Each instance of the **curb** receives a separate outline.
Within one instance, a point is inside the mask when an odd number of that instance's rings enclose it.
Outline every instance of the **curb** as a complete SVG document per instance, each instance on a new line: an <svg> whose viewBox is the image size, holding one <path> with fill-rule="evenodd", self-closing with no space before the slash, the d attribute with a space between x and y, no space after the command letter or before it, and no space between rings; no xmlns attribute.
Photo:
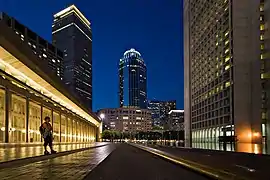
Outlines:
<svg viewBox="0 0 270 180"><path fill-rule="evenodd" d="M183 159L178 157L174 157L173 155L166 155L166 153L162 153L158 152L159 150L154 151L156 150L153 148L147 148L143 146L131 143L127 143L132 146L140 149L159 157L168 161L174 163L183 167L190 170L203 175L207 177L212 179L225 180L233 180L231 179L237 180L243 180L246 178L238 177L237 176L237 175L227 172L219 170L216 170L208 166L191 161Z"/></svg>
<svg viewBox="0 0 270 180"><path fill-rule="evenodd" d="M11 168L16 167L28 164L33 163L40 161L51 159L59 157L68 155L79 152L87 150L101 147L109 145L110 144L102 144L104 145L100 145L84 148L67 151L60 152L55 154L45 155L43 155L18 159L13 160L4 162L0 162L0 169L3 169L13 167Z"/></svg>

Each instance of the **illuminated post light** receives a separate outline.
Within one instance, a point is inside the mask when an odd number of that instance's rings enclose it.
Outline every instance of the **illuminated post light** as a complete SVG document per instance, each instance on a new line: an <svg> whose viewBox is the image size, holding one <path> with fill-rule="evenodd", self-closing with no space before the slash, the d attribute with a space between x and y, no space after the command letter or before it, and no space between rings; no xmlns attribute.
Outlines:
<svg viewBox="0 0 270 180"><path fill-rule="evenodd" d="M105 114L103 113L102 114L101 112L100 117L102 120L105 118Z"/></svg>

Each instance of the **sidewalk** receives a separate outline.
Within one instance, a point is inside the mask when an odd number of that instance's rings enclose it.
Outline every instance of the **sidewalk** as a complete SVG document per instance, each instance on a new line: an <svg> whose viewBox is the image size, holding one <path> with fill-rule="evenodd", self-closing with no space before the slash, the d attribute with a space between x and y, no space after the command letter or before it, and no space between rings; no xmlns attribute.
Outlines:
<svg viewBox="0 0 270 180"><path fill-rule="evenodd" d="M270 175L268 167L270 163L270 156L263 155L259 155L244 153L236 153L216 151L200 150L201 149L180 148L164 147L155 145L151 145L131 144L132 145L142 149L156 155L173 162L202 173L214 177L218 177L218 179L251 179L258 180L269 179Z"/></svg>
<svg viewBox="0 0 270 180"><path fill-rule="evenodd" d="M44 155L44 149L43 145L39 144L41 145L34 144L33 146L27 145L29 146L25 146L19 147L21 146L7 147L0 147L0 163L6 162L14 160L22 159L32 157ZM85 148L103 145L103 144L107 144L103 142L96 142L94 143L74 144L60 144L54 145L54 149L58 152L63 152L68 151ZM48 149L49 151L49 146Z"/></svg>
<svg viewBox="0 0 270 180"><path fill-rule="evenodd" d="M53 158L31 163L16 167L10 167L2 169L0 167L0 179L11 180L27 180L44 179L57 180L61 179L66 180L64 179L73 180L81 180L90 172L110 154L115 149L116 145L114 144L109 144L107 145L78 152L63 156Z"/></svg>

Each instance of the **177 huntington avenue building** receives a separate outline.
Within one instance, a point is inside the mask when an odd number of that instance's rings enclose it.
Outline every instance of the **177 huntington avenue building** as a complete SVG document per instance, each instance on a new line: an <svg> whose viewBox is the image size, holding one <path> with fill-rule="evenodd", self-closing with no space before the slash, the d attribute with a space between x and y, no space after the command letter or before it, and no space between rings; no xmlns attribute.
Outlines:
<svg viewBox="0 0 270 180"><path fill-rule="evenodd" d="M39 132L39 128L45 117L49 116L52 122L54 139L55 142L66 142L70 143L77 142L90 142L94 141L99 137L101 129L101 122L95 115L91 113L83 106L67 91L57 73L51 73L53 67L45 61L54 62L52 58L57 62L57 49L45 41L45 45L52 46L50 51L55 49L55 56L49 57L47 50L39 47L34 51L32 39L25 34L14 31L14 25L8 24L4 21L0 21L0 110L0 143L15 143L30 142L36 143L41 142L41 137ZM47 59L41 58L39 54L46 54ZM29 32L23 27L18 30L24 30L24 32ZM34 43L34 47L39 44ZM35 40L39 40L38 36Z"/></svg>
<svg viewBox="0 0 270 180"><path fill-rule="evenodd" d="M141 109L133 107L134 108L130 107L126 108L114 108L102 109L98 111L100 117L102 113L104 117L103 120L102 118L104 124L107 128L106 129L112 130L116 130L122 132L131 132L150 131L152 128L152 122L151 113L149 110L145 109Z"/></svg>
<svg viewBox="0 0 270 180"><path fill-rule="evenodd" d="M269 35L269 30L270 4L269 0L184 0L184 47L185 105L185 131L187 146L191 142L217 142L221 139L236 140L239 142L259 143L263 140L269 141L270 134L269 131L269 105L270 101L268 99L270 91L269 80L270 76L269 51L270 46Z"/></svg>

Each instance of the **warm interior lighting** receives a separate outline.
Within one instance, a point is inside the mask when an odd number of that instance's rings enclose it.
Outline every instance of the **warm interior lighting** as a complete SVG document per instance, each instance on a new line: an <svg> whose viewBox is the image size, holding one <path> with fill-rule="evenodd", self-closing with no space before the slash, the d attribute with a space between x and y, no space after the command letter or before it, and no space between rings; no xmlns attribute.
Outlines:
<svg viewBox="0 0 270 180"><path fill-rule="evenodd" d="M256 132L254 134L253 132L253 137L259 137L260 135L260 133Z"/></svg>
<svg viewBox="0 0 270 180"><path fill-rule="evenodd" d="M0 65L1 69L12 76L36 90L40 92L41 93L42 91L44 95L75 113L81 117L92 123L98 127L100 126L100 123L89 114L82 109L67 97L64 95L50 84L29 68L15 57L12 55L1 46L0 47Z"/></svg>

